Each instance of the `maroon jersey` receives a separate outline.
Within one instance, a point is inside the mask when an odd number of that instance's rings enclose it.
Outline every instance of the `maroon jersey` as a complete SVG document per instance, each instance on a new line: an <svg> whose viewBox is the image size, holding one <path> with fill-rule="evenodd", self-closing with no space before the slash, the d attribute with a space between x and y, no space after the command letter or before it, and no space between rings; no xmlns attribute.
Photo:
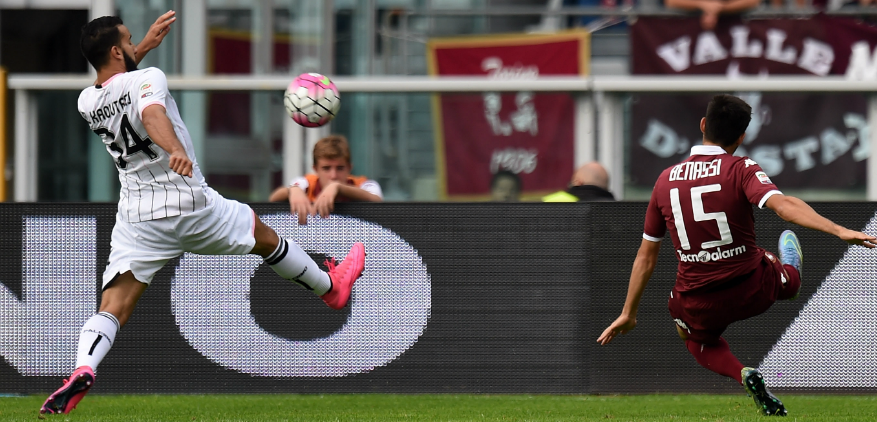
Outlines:
<svg viewBox="0 0 877 422"><path fill-rule="evenodd" d="M646 215L643 239L659 242L669 228L679 262L676 287L681 292L695 290L707 286L714 287L730 279L753 271L763 258L764 251L757 247L752 204L762 207L769 197L780 192L756 162L748 158L732 156L719 147L700 145L692 148L691 156L686 160L663 171L655 185Z"/></svg>

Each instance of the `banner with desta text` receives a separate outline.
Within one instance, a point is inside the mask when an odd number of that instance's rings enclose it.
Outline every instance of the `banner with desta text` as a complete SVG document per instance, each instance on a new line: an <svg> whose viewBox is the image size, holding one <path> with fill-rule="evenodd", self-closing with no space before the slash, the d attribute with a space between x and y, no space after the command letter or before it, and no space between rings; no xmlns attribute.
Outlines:
<svg viewBox="0 0 877 422"><path fill-rule="evenodd" d="M536 196L564 188L570 180L574 167L574 128L575 98L567 93L548 93L518 92L510 93L485 92L477 93L433 95L433 113L436 136L437 171L441 196L446 199L485 199L489 193L492 175L501 170L511 171L520 177L524 196ZM464 76L481 75L496 79L534 78L547 75L587 75L589 59L589 33L577 30L551 34L524 34L479 36L433 39L427 44L430 75L449 76Z"/></svg>
<svg viewBox="0 0 877 422"><path fill-rule="evenodd" d="M810 19L789 19L741 20L735 17L723 17L713 31L703 31L697 18L639 18L631 28L632 74L688 75L723 74L729 77L781 75L847 75L852 78L877 77L877 61L873 60L877 36L877 29L848 18L835 18L821 15ZM866 159L869 155L866 98L863 94L777 94L754 92L729 92L746 100L753 107L753 118L743 145L737 154L753 158L780 188L837 189L863 189L866 181ZM632 99L631 156L630 176L632 184L650 188L662 170L688 156L692 145L699 144L702 138L699 125L710 99L717 92L703 95L634 95Z"/></svg>

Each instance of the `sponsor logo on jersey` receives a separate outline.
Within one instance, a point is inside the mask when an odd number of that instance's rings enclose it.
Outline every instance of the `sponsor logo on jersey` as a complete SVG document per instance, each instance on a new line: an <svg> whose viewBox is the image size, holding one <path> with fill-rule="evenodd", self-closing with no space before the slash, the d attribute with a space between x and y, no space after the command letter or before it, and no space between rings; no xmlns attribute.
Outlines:
<svg viewBox="0 0 877 422"><path fill-rule="evenodd" d="M146 98L152 95L153 95L152 85L148 83L144 83L140 88L140 92L141 94L140 98Z"/></svg>
<svg viewBox="0 0 877 422"><path fill-rule="evenodd" d="M749 158L748 157L745 161L745 168L747 168L752 165L757 165L757 163L753 160Z"/></svg>
<svg viewBox="0 0 877 422"><path fill-rule="evenodd" d="M724 250L720 247L713 251L703 250L696 254L685 254L682 250L677 250L678 255L681 262L702 262L704 263L712 261L718 261L739 255L746 252L746 245L741 245L741 246L731 249Z"/></svg>
<svg viewBox="0 0 877 422"><path fill-rule="evenodd" d="M756 176L762 184L770 184L772 183L770 179L766 173L762 171L759 171L755 173Z"/></svg>

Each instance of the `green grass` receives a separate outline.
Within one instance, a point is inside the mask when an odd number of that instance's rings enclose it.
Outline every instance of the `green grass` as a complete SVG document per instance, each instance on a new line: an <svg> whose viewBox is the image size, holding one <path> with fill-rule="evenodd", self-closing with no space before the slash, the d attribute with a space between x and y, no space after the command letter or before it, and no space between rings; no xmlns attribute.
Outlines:
<svg viewBox="0 0 877 422"><path fill-rule="evenodd" d="M744 395L639 395L635 396L473 395L334 394L320 395L94 395L85 398L72 414L47 417L54 421L350 421L666 421L678 422L687 421L763 421L765 417L758 414L753 402ZM788 421L877 421L877 396L819 396L785 395L781 397L789 410ZM36 420L43 396L0 397L0 420L20 421Z"/></svg>

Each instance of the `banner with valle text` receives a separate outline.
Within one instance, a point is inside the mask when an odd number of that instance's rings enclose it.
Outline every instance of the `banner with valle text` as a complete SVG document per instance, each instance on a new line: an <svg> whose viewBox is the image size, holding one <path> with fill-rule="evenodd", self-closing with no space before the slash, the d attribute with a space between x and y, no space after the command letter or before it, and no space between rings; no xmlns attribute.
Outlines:
<svg viewBox="0 0 877 422"><path fill-rule="evenodd" d="M877 77L877 63L873 59L873 49L877 44L877 29L852 19L818 15L809 19L771 19L743 21L735 17L723 17L713 31L703 31L697 18L639 18L631 28L632 73L640 75L707 75L726 74L729 78L777 75L847 75L851 78ZM737 154L753 158L780 188L835 189L864 189L866 177L866 160L869 156L866 96L862 94L852 94L727 92L740 96L753 107L753 116L743 145ZM690 147L700 143L702 135L698 126L710 99L717 92L703 95L634 95L632 104L630 183L649 188L663 169L682 160L689 155Z"/></svg>
<svg viewBox="0 0 877 422"><path fill-rule="evenodd" d="M575 98L566 93L536 94L529 92L506 93L486 92L472 94L445 94L433 96L433 113L436 133L437 165L441 198L446 199L469 200L486 198L489 194L492 175L501 170L511 171L521 177L523 196L535 196L565 188L574 169L574 126ZM587 75L589 63L589 32L577 30L551 34L495 35L431 39L428 44L428 62L430 75L449 76L483 75L499 79L534 78L547 75Z"/></svg>

